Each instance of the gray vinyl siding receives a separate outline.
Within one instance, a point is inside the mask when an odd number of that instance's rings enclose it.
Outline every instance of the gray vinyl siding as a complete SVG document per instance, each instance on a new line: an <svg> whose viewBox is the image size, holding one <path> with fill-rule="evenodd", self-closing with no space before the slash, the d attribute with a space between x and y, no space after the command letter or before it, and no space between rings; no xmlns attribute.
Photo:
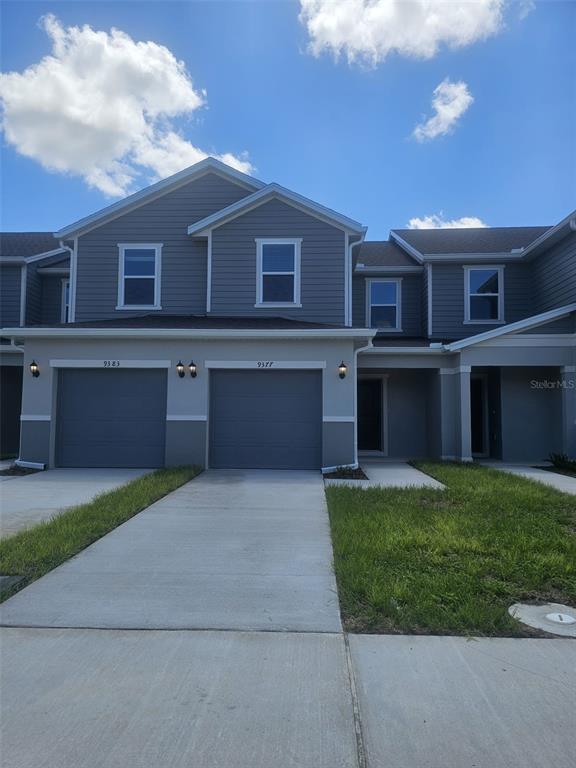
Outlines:
<svg viewBox="0 0 576 768"><path fill-rule="evenodd" d="M536 258L532 265L533 288L535 300L535 314L576 302L576 233L572 233L554 247ZM541 332L555 333L572 332L573 326L571 319L567 318L540 329Z"/></svg>
<svg viewBox="0 0 576 768"><path fill-rule="evenodd" d="M189 225L250 194L250 190L228 181L212 172L117 218L81 236L78 242L76 305L76 321L143 315L143 311L117 311L119 250L118 243L163 243L162 256L161 297L162 314L202 314L206 312L207 252L206 239L193 239L186 233Z"/></svg>
<svg viewBox="0 0 576 768"><path fill-rule="evenodd" d="M389 334L395 337L420 337L424 332L424 323L422 301L422 274L414 275L387 275L366 277L357 275L353 277L352 301L353 305L353 325L363 327L367 324L366 307L367 300L366 291L366 280L371 279L401 279L401 298L402 302L401 313L401 321L402 331ZM389 335L383 332L382 336Z"/></svg>
<svg viewBox="0 0 576 768"><path fill-rule="evenodd" d="M41 278L42 286L42 292L40 322L45 325L59 324L61 320L62 288L62 281L64 279L60 276L44 276Z"/></svg>
<svg viewBox="0 0 576 768"><path fill-rule="evenodd" d="M14 327L20 325L20 314L21 280L22 268L19 266L8 265L0 267L0 327Z"/></svg>
<svg viewBox="0 0 576 768"><path fill-rule="evenodd" d="M44 268L55 266L64 268L69 267L69 258L63 257L61 253L51 257L27 264L26 312L26 325L36 325L48 322L54 322L54 319L44 320L44 287L46 280L54 280L55 278L41 275L38 270ZM46 313L52 318L54 311L54 297L50 285L46 299L48 303ZM60 322L59 312L56 322ZM58 308L60 305L60 298L58 298Z"/></svg>
<svg viewBox="0 0 576 768"><path fill-rule="evenodd" d="M494 324L464 324L465 286L465 271L462 264L434 264L432 268L433 318L433 338L453 340L474 335L500 327ZM529 264L508 264L504 267L504 322L508 324L535 314L532 292L531 270Z"/></svg>
<svg viewBox="0 0 576 768"><path fill-rule="evenodd" d="M275 198L214 230L212 236L212 315L281 316L328 323L344 323L345 232ZM255 308L257 271L255 238L302 238L301 251L301 308Z"/></svg>

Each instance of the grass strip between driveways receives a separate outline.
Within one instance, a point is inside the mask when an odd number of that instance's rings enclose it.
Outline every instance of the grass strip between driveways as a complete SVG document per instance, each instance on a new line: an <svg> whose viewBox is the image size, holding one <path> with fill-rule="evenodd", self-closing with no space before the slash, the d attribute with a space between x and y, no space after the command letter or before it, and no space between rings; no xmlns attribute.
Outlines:
<svg viewBox="0 0 576 768"><path fill-rule="evenodd" d="M536 634L508 616L507 609L514 602L542 600L576 605L576 498L531 480L475 465L420 462L418 468L447 485L446 490L420 489L355 489L335 486L326 489L330 516L335 564L343 620L347 631L374 633L406 632L411 633L518 636Z"/></svg>
<svg viewBox="0 0 576 768"><path fill-rule="evenodd" d="M161 469L136 479L117 489L98 495L90 502L67 509L55 517L0 541L0 574L20 576L24 579L15 587L2 593L2 600L64 562L112 530L167 494L195 477L202 470L193 466L183 466L173 468Z"/></svg>

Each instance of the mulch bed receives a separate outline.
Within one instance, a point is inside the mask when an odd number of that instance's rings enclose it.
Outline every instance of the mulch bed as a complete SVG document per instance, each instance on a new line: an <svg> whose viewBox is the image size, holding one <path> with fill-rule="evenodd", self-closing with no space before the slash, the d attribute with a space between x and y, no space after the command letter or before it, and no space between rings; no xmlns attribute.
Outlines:
<svg viewBox="0 0 576 768"><path fill-rule="evenodd" d="M332 472L324 474L324 478L329 479L342 479L365 480L369 479L361 468L354 469L350 468L343 468Z"/></svg>

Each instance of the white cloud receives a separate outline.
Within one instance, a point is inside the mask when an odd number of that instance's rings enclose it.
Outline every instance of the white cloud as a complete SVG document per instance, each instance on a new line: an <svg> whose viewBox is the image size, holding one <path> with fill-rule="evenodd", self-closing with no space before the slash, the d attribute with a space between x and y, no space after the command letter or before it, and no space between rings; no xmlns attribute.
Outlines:
<svg viewBox="0 0 576 768"><path fill-rule="evenodd" d="M439 229L470 228L484 228L489 226L477 217L463 217L456 219L446 220L442 213L424 216L420 218L416 217L409 220L408 227L411 229Z"/></svg>
<svg viewBox="0 0 576 768"><path fill-rule="evenodd" d="M460 48L496 34L503 26L503 10L506 0L447 1L443 0L301 0L300 20L306 26L310 39L309 49L316 57L327 51L337 58L344 54L349 63L358 62L374 66L392 53L415 58L429 59L435 55L441 47Z"/></svg>
<svg viewBox="0 0 576 768"><path fill-rule="evenodd" d="M447 78L433 90L432 106L434 114L414 129L413 135L420 143L437 137L451 133L455 128L458 121L471 105L474 99L470 92L466 83L462 81L452 82Z"/></svg>
<svg viewBox="0 0 576 768"><path fill-rule="evenodd" d="M52 53L20 73L12 72L0 75L0 97L3 108L2 125L6 141L22 154L38 161L47 169L81 176L90 185L111 196L124 195L135 187L166 176L206 157L208 153L192 144L175 130L173 118L191 115L206 103L206 93L195 88L183 62L176 59L170 50L153 42L137 42L120 30L96 31L89 26L64 28L54 16L48 15L40 22L52 42ZM217 157L240 171L249 172L253 169L246 157L228 153Z"/></svg>

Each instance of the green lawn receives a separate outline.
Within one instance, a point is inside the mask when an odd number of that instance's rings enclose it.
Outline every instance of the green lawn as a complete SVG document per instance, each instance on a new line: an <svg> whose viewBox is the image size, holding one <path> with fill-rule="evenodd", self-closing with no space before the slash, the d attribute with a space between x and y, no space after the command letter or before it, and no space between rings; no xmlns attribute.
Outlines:
<svg viewBox="0 0 576 768"><path fill-rule="evenodd" d="M510 618L506 608L516 601L546 600L576 605L576 498L534 482L483 467L421 462L417 467L446 484L447 490L415 489L364 490L341 487L327 488L336 571L343 620L348 631L375 633L395 632L485 635L529 635L534 633Z"/></svg>
<svg viewBox="0 0 576 768"><path fill-rule="evenodd" d="M118 489L97 496L92 502L71 508L51 520L36 525L26 530L0 541L0 573L4 575L15 575L25 577L16 589L20 589L62 563L151 504L196 476L200 471L198 467L184 466L158 470L135 480ZM3 600L16 590L12 589L2 594Z"/></svg>

